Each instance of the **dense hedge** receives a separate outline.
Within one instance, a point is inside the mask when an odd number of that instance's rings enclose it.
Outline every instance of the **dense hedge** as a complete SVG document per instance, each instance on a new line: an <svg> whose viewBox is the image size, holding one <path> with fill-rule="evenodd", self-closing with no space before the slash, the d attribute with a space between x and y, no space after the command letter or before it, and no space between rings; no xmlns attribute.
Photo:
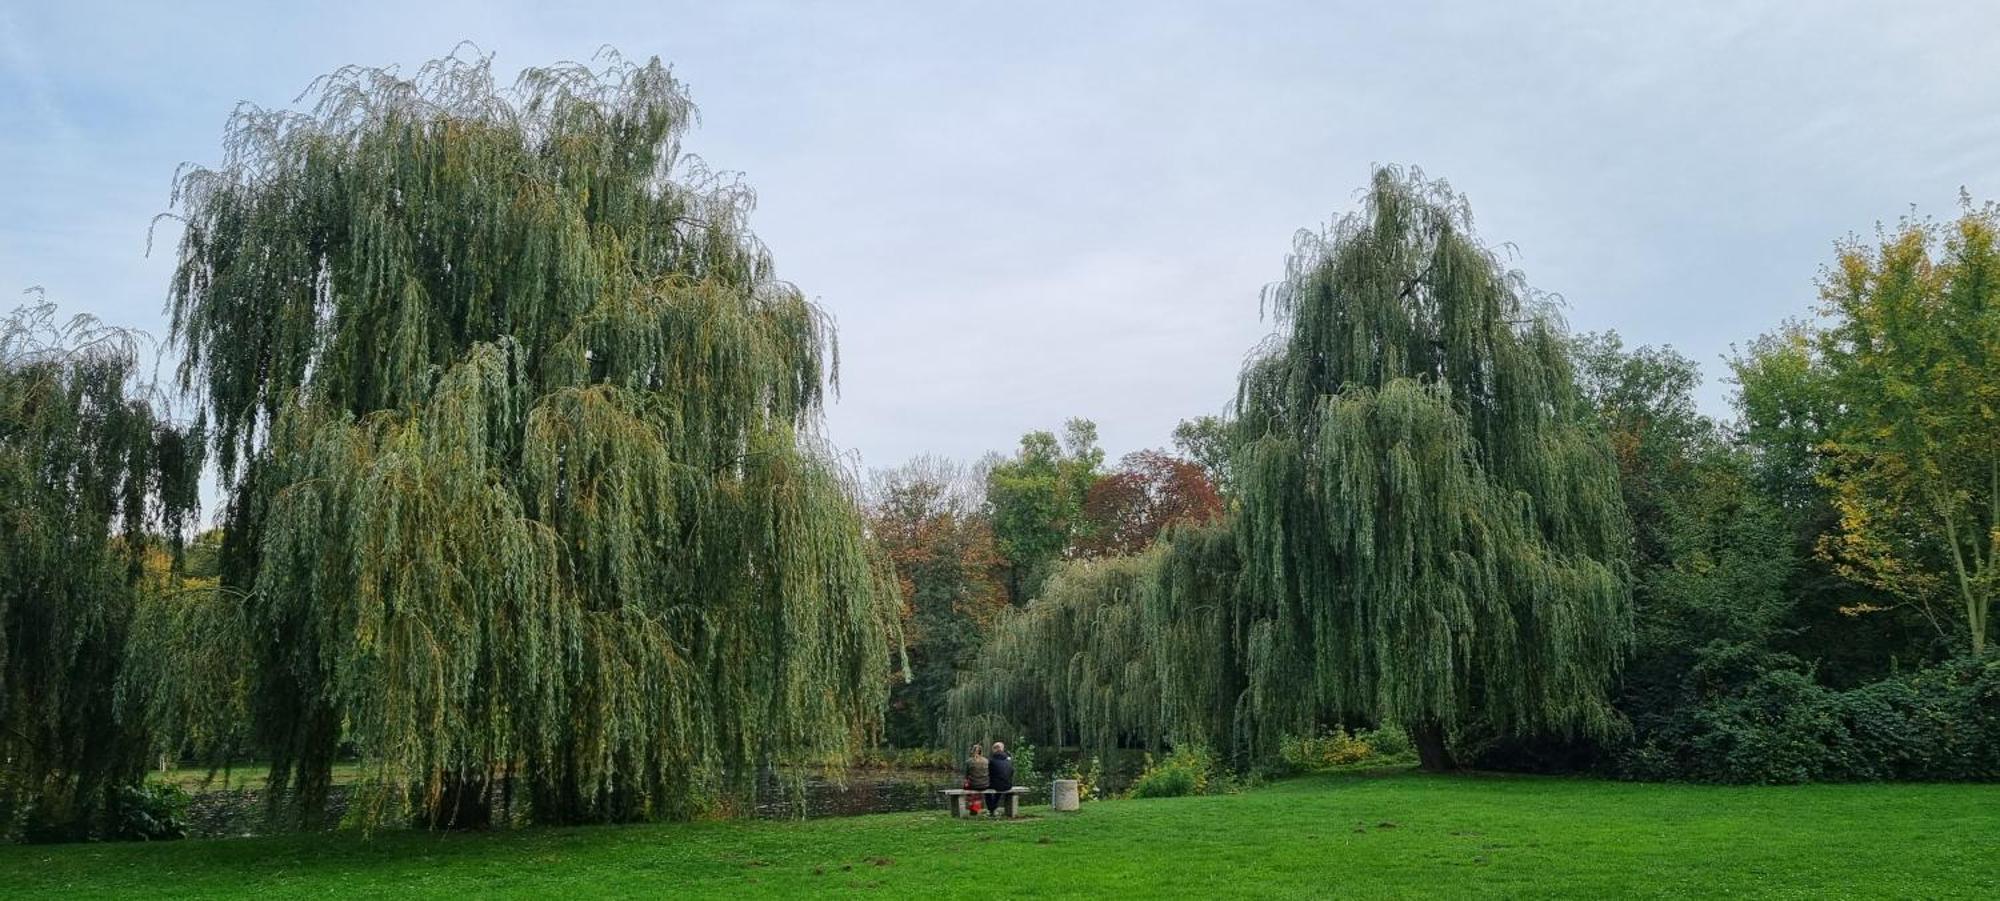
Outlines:
<svg viewBox="0 0 2000 901"><path fill-rule="evenodd" d="M1618 762L1625 776L1733 783L1787 783L1883 780L2000 780L2000 658L1962 659L1846 691L1834 691L1818 684L1810 672L1788 658L1709 648L1689 678L1695 696L1649 733L1640 735Z"/></svg>

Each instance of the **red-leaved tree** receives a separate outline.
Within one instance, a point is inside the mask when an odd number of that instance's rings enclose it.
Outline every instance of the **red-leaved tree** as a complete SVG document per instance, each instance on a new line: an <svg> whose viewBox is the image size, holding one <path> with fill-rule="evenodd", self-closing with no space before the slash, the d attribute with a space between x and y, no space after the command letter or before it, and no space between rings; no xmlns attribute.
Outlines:
<svg viewBox="0 0 2000 901"><path fill-rule="evenodd" d="M1204 467L1192 461L1157 450L1143 450L1126 455L1116 470L1099 478L1087 491L1083 514L1088 526L1072 547L1072 556L1093 557L1134 553L1146 547L1163 531L1174 524L1207 522L1220 516L1224 509L1223 498Z"/></svg>

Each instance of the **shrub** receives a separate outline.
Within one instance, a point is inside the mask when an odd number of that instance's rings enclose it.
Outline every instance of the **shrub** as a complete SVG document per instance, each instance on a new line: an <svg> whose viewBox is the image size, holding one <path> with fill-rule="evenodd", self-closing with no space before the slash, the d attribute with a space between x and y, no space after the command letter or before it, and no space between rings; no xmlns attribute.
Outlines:
<svg viewBox="0 0 2000 901"><path fill-rule="evenodd" d="M1009 748L1009 753L1014 765L1013 783L1017 786L1026 786L1033 785L1037 779L1035 765L1035 747L1031 744L1024 742L1017 746Z"/></svg>
<svg viewBox="0 0 2000 901"><path fill-rule="evenodd" d="M87 812L59 811L36 805L26 810L19 826L19 838L30 843L85 841L152 841L184 838L187 833L186 815L190 799L187 793L177 785L165 783L116 785L103 792Z"/></svg>
<svg viewBox="0 0 2000 901"><path fill-rule="evenodd" d="M1380 761L1412 759L1415 753L1414 747L1406 731L1399 726L1386 724L1375 729L1358 731L1353 735L1356 739L1365 743L1373 750L1373 756Z"/></svg>
<svg viewBox="0 0 2000 901"><path fill-rule="evenodd" d="M1350 732L1339 726L1310 737L1286 736L1281 739L1279 753L1284 773L1320 772L1363 763L1380 764L1405 762L1413 757L1414 749L1405 731L1395 725L1384 725L1377 728Z"/></svg>
<svg viewBox="0 0 2000 901"><path fill-rule="evenodd" d="M148 841L186 838L187 833L186 817L191 798L180 786L169 783L150 783L136 786L120 786L113 791L102 835L106 840L125 840Z"/></svg>
<svg viewBox="0 0 2000 901"><path fill-rule="evenodd" d="M1092 755L1087 768L1081 766L1080 762L1074 761L1067 764L1057 773L1055 778L1074 780L1078 785L1078 801L1092 800L1095 792L1102 791L1103 784L1102 765L1099 757Z"/></svg>
<svg viewBox="0 0 2000 901"><path fill-rule="evenodd" d="M867 769L905 769L946 770L955 769L959 762L949 750L933 748L906 748L884 747L863 750L854 757L853 767Z"/></svg>
<svg viewBox="0 0 2000 901"><path fill-rule="evenodd" d="M1093 754L1088 768L1081 770L1078 774L1079 790L1079 800L1089 800L1094 798L1104 785L1101 759Z"/></svg>
<svg viewBox="0 0 2000 901"><path fill-rule="evenodd" d="M1170 797L1184 796L1198 793L1196 776L1191 771L1176 767L1158 767L1149 763L1148 769L1134 784L1130 793L1135 798Z"/></svg>
<svg viewBox="0 0 2000 901"><path fill-rule="evenodd" d="M1156 762L1148 753L1145 769L1132 786L1130 793L1135 798L1171 797L1207 794L1215 768L1213 754L1204 746L1197 744L1177 746L1166 759Z"/></svg>
<svg viewBox="0 0 2000 901"><path fill-rule="evenodd" d="M1821 781L1915 780L1989 780L2000 778L2000 659L1960 660L1842 692L1823 687L1797 662L1784 657L1749 658L1712 648L1688 679L1699 688L1621 754L1617 768L1624 776L1732 783L1797 783Z"/></svg>
<svg viewBox="0 0 2000 901"><path fill-rule="evenodd" d="M1718 780L1763 783L1798 783L1825 779L1853 768L1843 755L1857 751L1845 738L1833 695L1805 674L1785 669L1763 674L1740 692L1691 711L1696 727L1689 748L1705 777Z"/></svg>

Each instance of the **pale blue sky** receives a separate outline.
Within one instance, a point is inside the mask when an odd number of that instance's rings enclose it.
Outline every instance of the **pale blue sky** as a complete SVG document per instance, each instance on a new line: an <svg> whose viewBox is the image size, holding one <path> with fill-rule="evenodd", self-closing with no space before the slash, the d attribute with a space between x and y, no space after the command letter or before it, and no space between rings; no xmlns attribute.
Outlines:
<svg viewBox="0 0 2000 901"><path fill-rule="evenodd" d="M165 334L162 306L176 232L165 225L150 259L145 234L181 161L216 162L223 121L236 102L286 106L313 77L347 63L416 66L467 39L496 54L499 70L588 57L602 44L672 62L703 111L687 147L718 168L741 171L761 196L754 223L780 268L839 320L844 393L830 411L829 436L871 468L932 451L969 460L1076 415L1096 418L1111 454L1165 444L1176 420L1224 407L1244 353L1266 332L1257 292L1280 273L1293 233L1350 209L1373 163L1413 163L1468 193L1485 239L1512 243L1532 284L1567 297L1573 328L1617 328L1633 343L1671 343L1706 366L1708 408L1726 410L1719 360L1730 347L1807 310L1834 240L1908 211L1951 215L1961 185L1983 200L2000 196L2000 5L1957 3L1001 3L955 4L574 3L100 4L0 1L0 289L40 284L64 307Z"/></svg>

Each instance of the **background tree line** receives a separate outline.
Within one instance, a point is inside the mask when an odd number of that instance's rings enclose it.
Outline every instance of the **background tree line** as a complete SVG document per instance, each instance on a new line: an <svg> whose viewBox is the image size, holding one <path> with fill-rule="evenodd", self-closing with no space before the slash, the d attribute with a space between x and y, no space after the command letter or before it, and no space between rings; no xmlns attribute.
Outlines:
<svg viewBox="0 0 2000 901"><path fill-rule="evenodd" d="M1474 239L1462 198L1415 173L1382 171L1363 211L1301 241L1277 286L1278 334L1247 367L1230 415L1186 422L1175 436L1223 492L1225 515L1164 533L1138 553L1102 558L1075 540L1033 603L999 618L951 699L965 730L1024 729L1041 740L1096 748L1210 746L1239 768L1259 767L1286 736L1387 725L1409 730L1432 767L1454 763L1735 782L1902 778L1988 779L2000 774L2000 667L1988 652L2000 506L2000 269L1995 269L1996 208L1969 203L1953 222L1907 219L1870 241L1847 239L1820 280L1819 316L1747 342L1727 361L1734 415L1719 421L1697 411L1700 366L1669 348L1627 347L1616 333L1566 336L1553 308ZM1442 654L1426 650L1420 629L1441 628Z"/></svg>

